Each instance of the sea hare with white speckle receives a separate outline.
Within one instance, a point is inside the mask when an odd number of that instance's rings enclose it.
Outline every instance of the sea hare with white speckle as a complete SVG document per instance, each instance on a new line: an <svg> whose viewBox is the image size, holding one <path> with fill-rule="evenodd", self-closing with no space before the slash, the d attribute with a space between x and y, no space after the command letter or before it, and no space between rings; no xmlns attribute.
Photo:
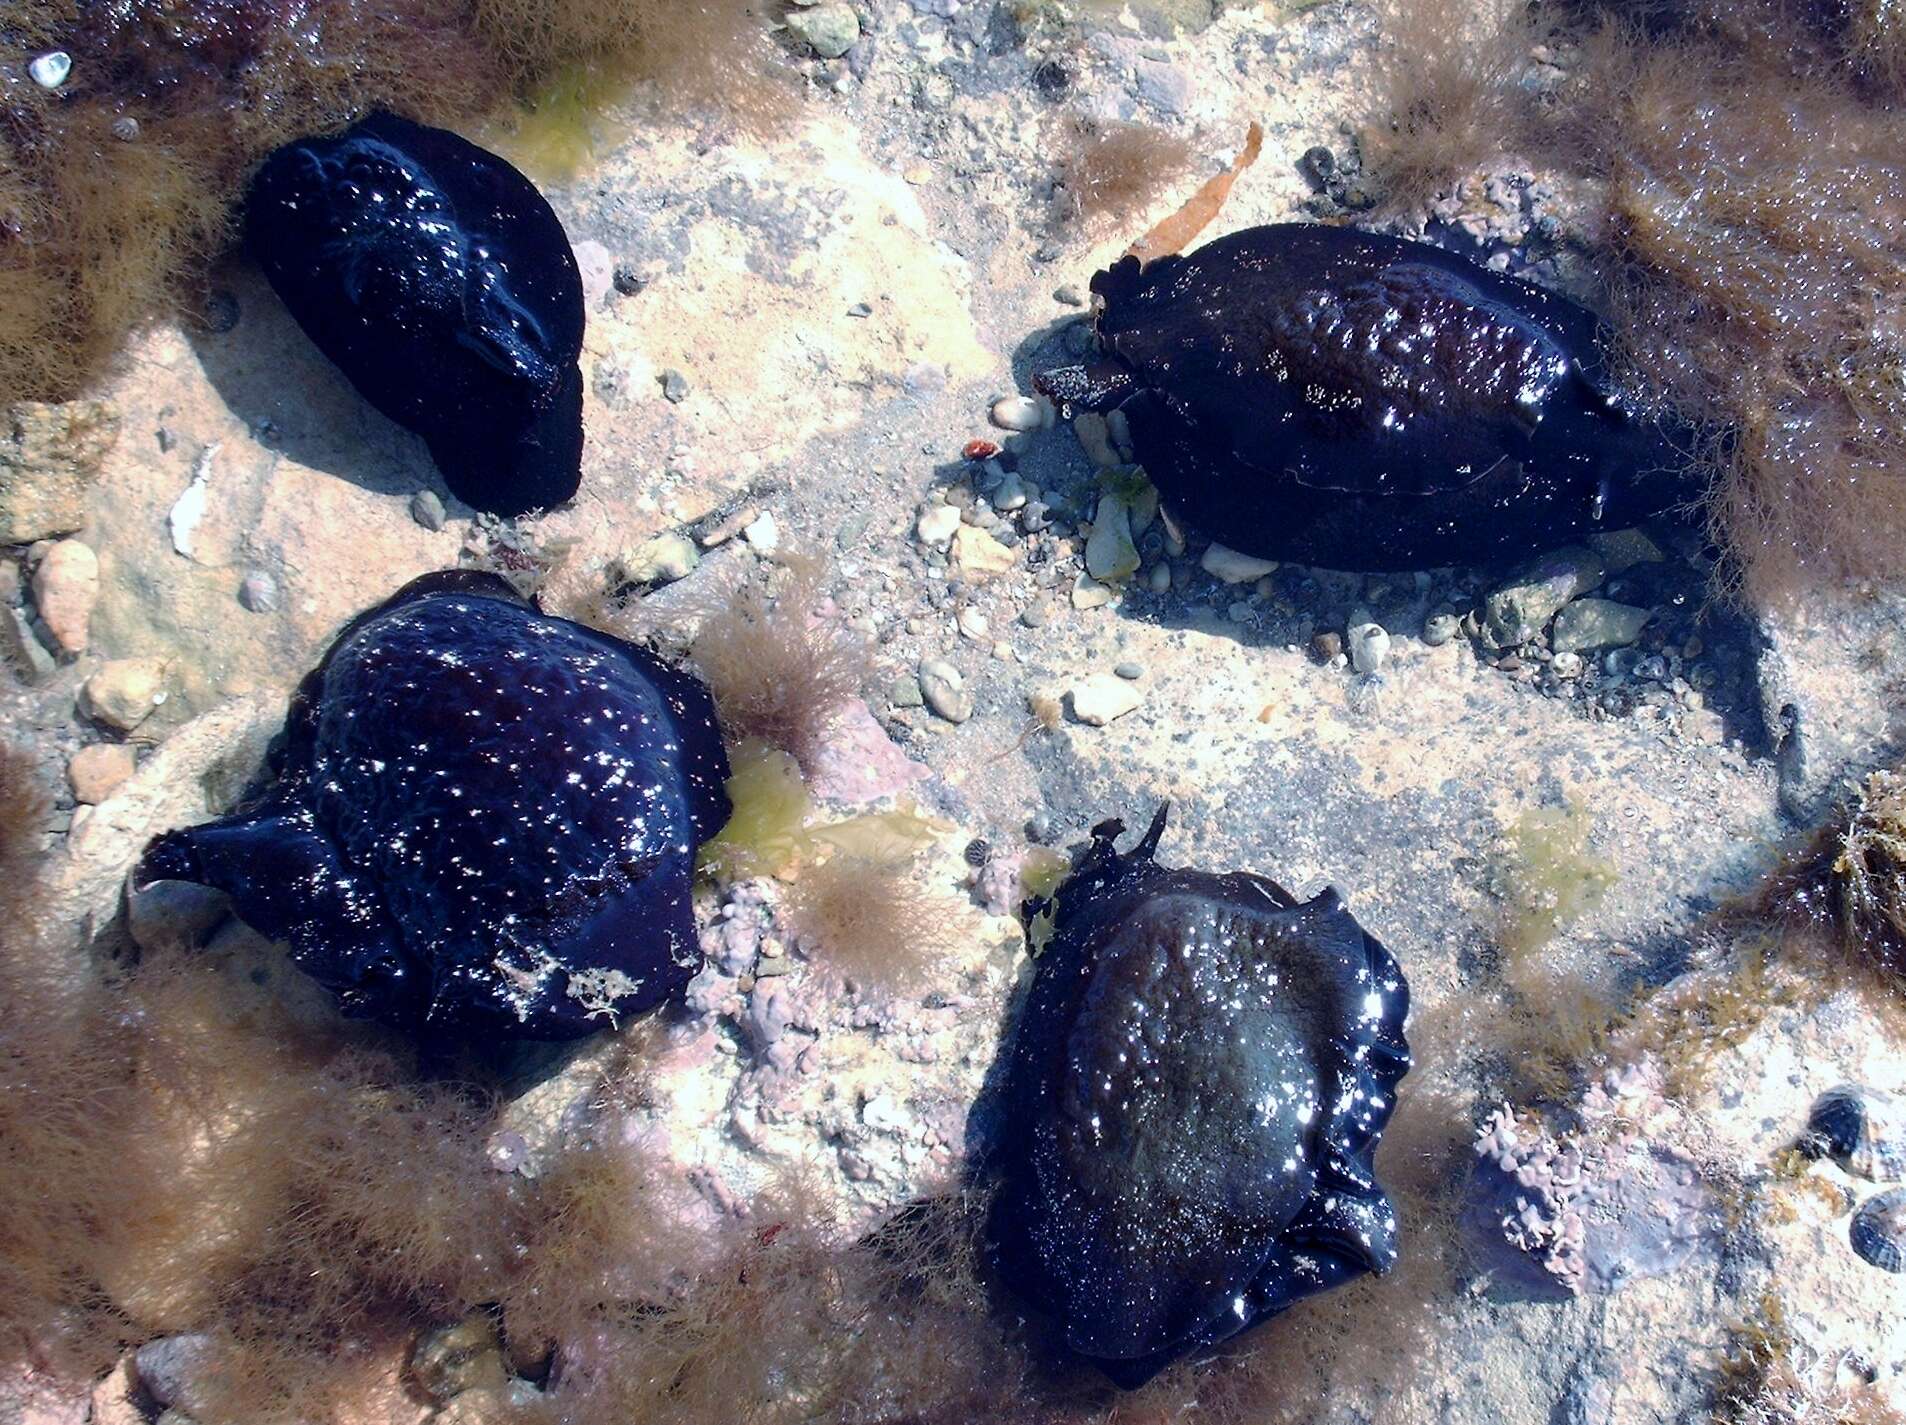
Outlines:
<svg viewBox="0 0 1906 1425"><path fill-rule="evenodd" d="M289 945L294 964L335 993L343 1010L420 1034L560 1040L588 1033L674 996L701 963L689 897L696 849L727 820L727 761L709 695L699 682L643 649L534 609L495 576L452 571L422 577L349 624L295 694L272 785L256 803L225 819L160 836L147 851L135 879L195 881L228 892L241 919Z"/></svg>
<svg viewBox="0 0 1906 1425"><path fill-rule="evenodd" d="M269 156L253 181L246 206L246 242L280 297L317 346L376 409L423 436L452 493L479 509L509 517L561 503L578 490L583 433L579 358L585 323L583 287L573 252L555 212L530 181L507 162L452 133L376 112L340 135L294 141Z"/></svg>
<svg viewBox="0 0 1906 1425"><path fill-rule="evenodd" d="M1162 807L1143 840L1128 854L1114 849L1121 822L1100 824L1086 857L1057 892L1054 925L1003 1066L1000 1145L987 1166L1001 1179L986 1233L999 1277L1057 1323L1065 1344L1123 1386L1137 1386L1174 1361L1365 1272L1386 1272L1397 1256L1395 1212L1373 1176L1372 1156L1411 1058L1403 1033L1409 991L1397 963L1328 890L1305 904L1256 874L1161 868L1153 858L1166 821Z"/></svg>

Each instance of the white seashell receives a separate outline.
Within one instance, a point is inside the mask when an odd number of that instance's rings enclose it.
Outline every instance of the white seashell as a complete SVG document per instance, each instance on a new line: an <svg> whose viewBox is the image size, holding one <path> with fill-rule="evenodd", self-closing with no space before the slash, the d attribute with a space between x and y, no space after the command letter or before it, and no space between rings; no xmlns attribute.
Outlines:
<svg viewBox="0 0 1906 1425"><path fill-rule="evenodd" d="M29 62L27 67L30 77L44 89L51 90L59 88L66 80L72 70L72 58L67 52L55 50L38 56Z"/></svg>

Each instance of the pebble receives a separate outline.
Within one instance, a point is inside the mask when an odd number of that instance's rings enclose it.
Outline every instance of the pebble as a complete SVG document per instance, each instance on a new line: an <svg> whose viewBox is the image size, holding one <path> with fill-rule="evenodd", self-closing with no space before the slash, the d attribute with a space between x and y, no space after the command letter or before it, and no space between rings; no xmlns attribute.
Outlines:
<svg viewBox="0 0 1906 1425"><path fill-rule="evenodd" d="M1051 405L1040 397L1010 396L994 401L990 411L990 417L993 423L1003 429L1022 432L1036 430L1051 425L1054 413Z"/></svg>
<svg viewBox="0 0 1906 1425"><path fill-rule="evenodd" d="M969 607L961 611L956 621L960 635L974 641L981 641L987 638L990 631L989 621L979 610Z"/></svg>
<svg viewBox="0 0 1906 1425"><path fill-rule="evenodd" d="M1010 512L1024 507L1031 496L1031 490L1018 476L1009 473L1002 478L989 496L990 502L997 511Z"/></svg>
<svg viewBox="0 0 1906 1425"><path fill-rule="evenodd" d="M131 776L136 768L136 755L134 749L123 744L102 743L84 747L72 757L68 769L68 778L77 801L87 805L96 805L104 801Z"/></svg>
<svg viewBox="0 0 1906 1425"><path fill-rule="evenodd" d="M1054 291L1053 296L1055 301L1062 305L1076 308L1084 306L1086 299L1074 285L1062 285Z"/></svg>
<svg viewBox="0 0 1906 1425"><path fill-rule="evenodd" d="M1653 612L1649 609L1597 598L1584 598L1566 604L1556 616L1552 637L1552 646L1557 653L1628 646L1637 642Z"/></svg>
<svg viewBox="0 0 1906 1425"><path fill-rule="evenodd" d="M442 499L434 490L424 489L414 492L409 504L411 517L420 526L431 531L441 531L445 526L448 517Z"/></svg>
<svg viewBox="0 0 1906 1425"><path fill-rule="evenodd" d="M955 534L962 526L960 510L954 506L942 504L930 508L921 514L916 524L915 533L919 542L932 548L944 549L949 546Z"/></svg>
<svg viewBox="0 0 1906 1425"><path fill-rule="evenodd" d="M81 687L79 697L80 709L88 716L119 730L128 732L140 725L166 698L164 660L154 657L111 660L103 664L89 676Z"/></svg>
<svg viewBox="0 0 1906 1425"><path fill-rule="evenodd" d="M1118 582L1130 577L1139 568L1140 558L1130 528L1130 510L1125 501L1112 494L1104 494L1099 500L1092 531L1085 548L1085 564L1088 573L1101 582Z"/></svg>
<svg viewBox="0 0 1906 1425"><path fill-rule="evenodd" d="M1014 551L985 530L976 526L961 524L950 539L953 560L961 570L980 583L1007 572L1014 566L1015 558Z"/></svg>
<svg viewBox="0 0 1906 1425"><path fill-rule="evenodd" d="M1551 673L1557 680L1571 680L1581 675L1584 664L1580 654L1570 651L1555 654L1548 665Z"/></svg>
<svg viewBox="0 0 1906 1425"><path fill-rule="evenodd" d="M1666 555L1645 533L1637 529L1619 530L1588 535L1587 543L1601 559L1608 573L1614 575L1640 564L1664 562Z"/></svg>
<svg viewBox="0 0 1906 1425"><path fill-rule="evenodd" d="M176 1406L189 1411L202 1406L195 1396L193 1377L205 1367L215 1348L211 1336L195 1333L157 1338L140 1347L134 1355L134 1371L140 1385L155 1404L162 1408Z"/></svg>
<svg viewBox="0 0 1906 1425"><path fill-rule="evenodd" d="M644 275L633 266L626 263L619 263L614 268L612 274L612 285L617 293L624 296L631 296L639 294L647 284Z"/></svg>
<svg viewBox="0 0 1906 1425"><path fill-rule="evenodd" d="M1073 716L1078 721L1089 726L1102 727L1138 708L1144 699L1142 693L1129 681L1101 674L1093 674L1073 685L1069 691Z"/></svg>
<svg viewBox="0 0 1906 1425"><path fill-rule="evenodd" d="M900 708L917 708L924 704L923 690L919 679L911 675L902 675L894 680L888 691L889 705Z"/></svg>
<svg viewBox="0 0 1906 1425"><path fill-rule="evenodd" d="M135 889L129 882L126 893L126 929L134 944L149 954L192 951L203 947L230 913L230 902L224 893L192 882L160 880Z"/></svg>
<svg viewBox="0 0 1906 1425"><path fill-rule="evenodd" d="M975 706L973 695L964 685L963 677L957 668L944 660L930 659L920 663L918 673L920 686L926 706L938 716L957 725L973 717Z"/></svg>
<svg viewBox="0 0 1906 1425"><path fill-rule="evenodd" d="M409 1373L416 1385L439 1404L470 1390L500 1390L508 1382L498 1335L490 1317L475 1313L461 1321L423 1334L412 1351Z"/></svg>
<svg viewBox="0 0 1906 1425"><path fill-rule="evenodd" d="M1104 607L1112 601L1114 592L1110 587L1093 579L1089 574L1082 571L1076 576L1070 597L1073 608L1081 610L1089 610Z"/></svg>
<svg viewBox="0 0 1906 1425"><path fill-rule="evenodd" d="M1312 651L1319 660L1329 664L1341 656L1343 645L1342 637L1333 631L1322 631L1314 635L1311 641Z"/></svg>
<svg viewBox="0 0 1906 1425"><path fill-rule="evenodd" d="M652 585L676 582L693 572L700 562L700 553L692 540L680 532L670 531L652 537L621 558L617 566L618 580L636 584Z"/></svg>
<svg viewBox="0 0 1906 1425"><path fill-rule="evenodd" d="M1020 621L1026 627L1035 629L1045 626L1051 618L1051 609L1045 602L1035 602L1020 612Z"/></svg>
<svg viewBox="0 0 1906 1425"><path fill-rule="evenodd" d="M100 572L97 556L89 546L77 540L62 540L53 544L41 558L32 580L36 611L56 643L56 651L70 657L79 655L89 644L90 620L100 594Z"/></svg>
<svg viewBox="0 0 1906 1425"><path fill-rule="evenodd" d="M1389 654L1390 637L1386 630L1374 622L1355 624L1347 630L1347 639L1352 665L1360 674L1374 674L1382 668Z"/></svg>
<svg viewBox="0 0 1906 1425"><path fill-rule="evenodd" d="M42 644L32 628L26 612L18 607L8 607L0 611L0 644L27 683L37 683L50 676L58 667L57 660Z"/></svg>
<svg viewBox="0 0 1906 1425"><path fill-rule="evenodd" d="M1146 583L1151 592L1161 594L1168 592L1172 586L1172 573L1170 565L1162 561L1151 566L1146 572Z"/></svg>
<svg viewBox="0 0 1906 1425"><path fill-rule="evenodd" d="M662 392L667 401L678 404L686 400L690 392L690 384L684 373L674 368L667 368L661 375Z"/></svg>
<svg viewBox="0 0 1906 1425"><path fill-rule="evenodd" d="M1226 584L1252 583L1259 578L1276 571L1280 567L1277 561L1255 558L1213 542L1205 551L1200 561L1201 568Z"/></svg>
<svg viewBox="0 0 1906 1425"><path fill-rule="evenodd" d="M1431 616L1426 620L1423 631L1423 640L1426 645L1434 647L1449 643L1455 638L1459 630L1460 621L1454 614L1440 613Z"/></svg>
<svg viewBox="0 0 1906 1425"><path fill-rule="evenodd" d="M756 552L764 556L772 556L778 548L779 536L777 523L771 513L764 512L742 529L742 537Z"/></svg>
<svg viewBox="0 0 1906 1425"><path fill-rule="evenodd" d="M6 419L0 419L0 545L26 544L79 530L86 520L88 491L98 480L101 463L118 438L120 419L112 407L100 401L80 400L62 403L16 402L5 409Z"/></svg>
<svg viewBox="0 0 1906 1425"><path fill-rule="evenodd" d="M54 50L35 57L28 64L27 69L34 82L44 89L53 90L62 86L72 70L72 60L70 54L61 50Z"/></svg>
<svg viewBox="0 0 1906 1425"><path fill-rule="evenodd" d="M251 612L268 613L276 611L280 605L279 589L275 578L266 570L252 570L245 574L241 581L237 596L241 605Z"/></svg>
<svg viewBox="0 0 1906 1425"><path fill-rule="evenodd" d="M1121 678L1134 681L1141 679L1144 674L1143 664L1133 661L1122 661L1114 666L1114 674Z"/></svg>
<svg viewBox="0 0 1906 1425"><path fill-rule="evenodd" d="M1562 607L1603 582L1604 567L1599 557L1584 546L1564 546L1531 564L1485 598L1484 624L1493 647L1508 647L1535 640Z"/></svg>
<svg viewBox="0 0 1906 1425"><path fill-rule="evenodd" d="M788 14L785 22L789 31L823 58L834 59L846 54L860 38L860 22L851 6L839 3L825 3L797 9Z"/></svg>
<svg viewBox="0 0 1906 1425"><path fill-rule="evenodd" d="M1112 443L1107 422L1103 415L1090 411L1077 413L1072 421L1074 434L1093 465L1100 469L1112 468L1120 463L1119 455Z"/></svg>

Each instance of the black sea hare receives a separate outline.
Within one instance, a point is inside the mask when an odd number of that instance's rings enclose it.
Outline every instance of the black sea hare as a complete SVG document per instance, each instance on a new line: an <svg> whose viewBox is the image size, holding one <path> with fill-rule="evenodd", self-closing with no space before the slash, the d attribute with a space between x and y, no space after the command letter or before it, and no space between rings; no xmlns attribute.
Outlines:
<svg viewBox="0 0 1906 1425"><path fill-rule="evenodd" d="M241 919L289 945L294 963L335 993L345 1010L414 1031L540 1039L571 1038L658 1003L680 988L701 963L689 898L696 848L727 820L727 761L706 689L644 649L536 611L494 576L454 572L424 576L351 623L296 692L269 791L240 815L159 837L142 860L137 880L176 879L212 885L230 894Z"/></svg>
<svg viewBox="0 0 1906 1425"><path fill-rule="evenodd" d="M1093 277L1104 360L1042 373L1034 386L1063 406L1125 412L1139 461L1164 498L1215 539L1251 555L1354 570L1393 570L1520 557L1604 528L1627 527L1698 497L1678 435L1631 413L1602 373L1597 318L1571 301L1424 243L1322 225L1286 224L1252 228L1143 267L1131 256Z"/></svg>
<svg viewBox="0 0 1906 1425"><path fill-rule="evenodd" d="M451 491L476 508L511 517L573 497L580 481L582 389L578 362L585 322L580 273L559 219L532 183L504 160L446 131L377 112L336 137L299 140L272 153L253 180L246 208L247 244L298 323L374 407L424 437Z"/></svg>
<svg viewBox="0 0 1906 1425"><path fill-rule="evenodd" d="M1014 1036L1002 1084L1001 1146L992 1163L1002 1178L987 1232L1002 1278L1059 1323L1066 1345L1125 1386L1138 1385L1184 1354L1226 1338L1310 1295L1396 1260L1395 1211L1374 1179L1371 1158L1411 1059L1402 1033L1409 991L1394 958L1358 925L1332 890L1302 904L1262 876L1161 868L1153 858L1166 821L1164 808L1132 852L1117 853L1118 820L1094 828L1092 848L1057 893L1055 924Z"/></svg>

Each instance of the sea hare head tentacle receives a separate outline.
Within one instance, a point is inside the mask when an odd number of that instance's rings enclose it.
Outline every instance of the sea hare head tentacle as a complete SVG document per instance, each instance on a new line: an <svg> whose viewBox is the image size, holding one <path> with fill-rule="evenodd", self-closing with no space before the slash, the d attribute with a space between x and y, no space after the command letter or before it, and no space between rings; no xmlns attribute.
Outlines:
<svg viewBox="0 0 1906 1425"><path fill-rule="evenodd" d="M1396 1258L1396 1217L1370 1162L1410 1058L1403 1032L1409 993L1395 961L1329 890L1302 904L1259 876L1162 868L1154 857L1166 823L1163 807L1132 851L1116 850L1123 824L1106 821L1057 895L1053 937L1041 959L1003 1065L1001 1145L986 1164L1001 1179L987 1231L1000 1276L1056 1322L1066 1344L1121 1384L1136 1385L1184 1354L1218 1342L1303 1298L1366 1272L1386 1272Z"/></svg>

